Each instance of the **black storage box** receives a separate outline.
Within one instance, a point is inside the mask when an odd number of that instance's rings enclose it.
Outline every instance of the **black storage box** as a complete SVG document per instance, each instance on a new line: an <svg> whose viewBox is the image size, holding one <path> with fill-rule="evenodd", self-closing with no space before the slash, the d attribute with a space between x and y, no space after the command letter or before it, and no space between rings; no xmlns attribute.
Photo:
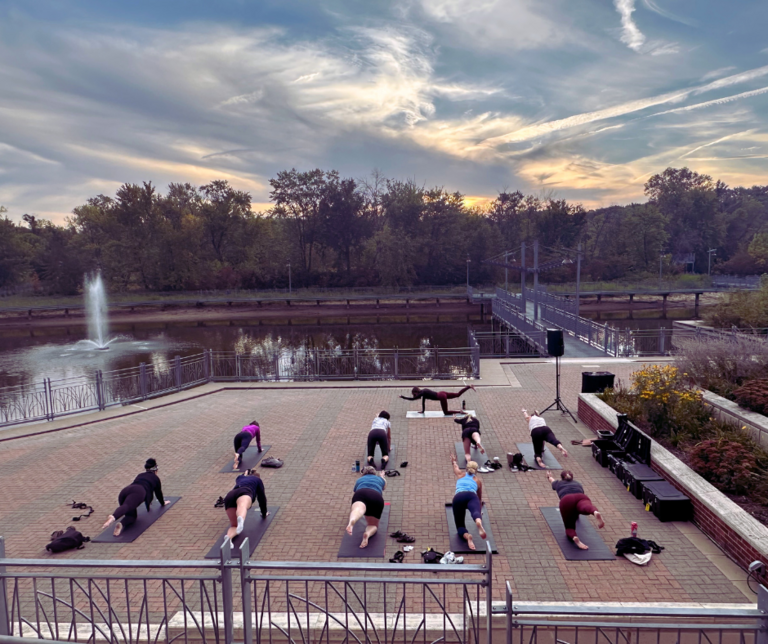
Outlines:
<svg viewBox="0 0 768 644"><path fill-rule="evenodd" d="M631 457L627 454L622 455L620 452L610 452L607 457L609 470L616 475L618 479L623 480L623 471L627 463L626 459Z"/></svg>
<svg viewBox="0 0 768 644"><path fill-rule="evenodd" d="M582 372L582 393L598 393L602 392L607 388L613 388L614 384L615 374L605 371L600 372Z"/></svg>
<svg viewBox="0 0 768 644"><path fill-rule="evenodd" d="M643 484L643 500L649 510L662 522L671 521L687 521L692 518L693 508L690 498L681 492L667 481L650 481Z"/></svg>
<svg viewBox="0 0 768 644"><path fill-rule="evenodd" d="M612 439L614 435L614 431L604 430L597 430L597 432L598 438L603 439Z"/></svg>
<svg viewBox="0 0 768 644"><path fill-rule="evenodd" d="M645 484L652 481L664 481L663 477L646 465L641 464L625 464L622 470L622 476L620 477L629 491L638 499L643 498L643 492Z"/></svg>
<svg viewBox="0 0 768 644"><path fill-rule="evenodd" d="M597 439L592 442L592 452L593 458L599 462L602 467L608 467L608 455L611 453L620 458L626 456L626 446L629 442L632 436L633 428L629 423L620 421L618 429L612 439Z"/></svg>

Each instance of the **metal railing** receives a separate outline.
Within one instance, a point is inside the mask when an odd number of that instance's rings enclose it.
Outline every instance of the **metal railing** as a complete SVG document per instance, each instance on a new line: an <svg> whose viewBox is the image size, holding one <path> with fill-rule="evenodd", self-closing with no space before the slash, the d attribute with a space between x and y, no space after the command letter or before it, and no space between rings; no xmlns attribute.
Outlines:
<svg viewBox="0 0 768 644"><path fill-rule="evenodd" d="M287 641L292 644L321 644L333 641L363 644L411 644L417 639L434 644L491 644L492 554L487 546L484 565L413 565L362 563L250 561L248 538L237 552L231 552L228 540L222 547L219 560L187 561L142 561L6 559L0 538L0 636L94 643L99 639L112 644L171 644L176 641L229 644L235 641L258 644Z"/></svg>
<svg viewBox="0 0 768 644"><path fill-rule="evenodd" d="M540 323L527 318L524 312L510 305L507 300L498 297L492 301L492 312L495 317L510 327L514 328L519 336L523 338L542 355L548 355L546 344L546 327Z"/></svg>
<svg viewBox="0 0 768 644"><path fill-rule="evenodd" d="M426 347L415 349L378 349L327 350L303 348L245 354L207 350L200 354L184 357L177 356L164 364L152 366L142 363L138 366L112 371L95 370L92 375L53 380L47 377L37 383L0 388L0 427L22 423L44 420L50 421L63 416L90 411L101 411L111 406L129 404L211 382L240 381L284 381L446 379L478 378L480 374L480 360L479 345L469 347L455 348Z"/></svg>
<svg viewBox="0 0 768 644"><path fill-rule="evenodd" d="M758 599L756 608L740 606L676 606L672 604L640 604L570 603L514 602L510 582L506 582L506 604L494 608L495 614L506 614L506 644L596 644L627 644L647 642L658 644L764 644L768 641L768 589L758 586Z"/></svg>

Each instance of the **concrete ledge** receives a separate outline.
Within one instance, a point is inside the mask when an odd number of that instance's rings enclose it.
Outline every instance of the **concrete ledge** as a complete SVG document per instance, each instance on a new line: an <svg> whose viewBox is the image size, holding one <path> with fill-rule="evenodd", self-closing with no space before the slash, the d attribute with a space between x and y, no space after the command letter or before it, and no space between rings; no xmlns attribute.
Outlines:
<svg viewBox="0 0 768 644"><path fill-rule="evenodd" d="M768 418L761 414L746 409L734 402L707 390L701 390L704 400L714 411L719 420L729 421L734 421L745 427L751 437L759 444L764 447L768 448Z"/></svg>
<svg viewBox="0 0 768 644"><path fill-rule="evenodd" d="M693 506L693 522L728 554L744 571L753 560L760 559L768 563L768 528L761 523L696 473L655 440L651 439L651 467L677 488L691 498ZM600 429L614 429L618 427L617 412L594 394L581 393L579 397L578 417L595 432ZM762 584L768 582L768 575L762 575Z"/></svg>

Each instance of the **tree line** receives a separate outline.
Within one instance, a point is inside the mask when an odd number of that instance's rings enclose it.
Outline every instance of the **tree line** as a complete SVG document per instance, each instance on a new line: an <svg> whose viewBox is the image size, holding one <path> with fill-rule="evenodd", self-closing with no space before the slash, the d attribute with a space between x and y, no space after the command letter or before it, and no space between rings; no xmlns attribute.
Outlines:
<svg viewBox="0 0 768 644"><path fill-rule="evenodd" d="M736 189L685 168L668 168L645 183L647 202L587 210L580 205L551 197L502 192L485 207L468 207L461 193L420 186L414 181L385 178L376 172L363 179L344 178L337 171L281 171L270 182L272 207L264 212L253 212L250 195L220 180L201 186L174 183L162 194L150 183L122 185L113 196L99 195L76 207L64 226L25 213L18 224L6 216L0 217L0 287L9 289L30 284L37 293L77 294L85 273L99 268L112 291L142 290L157 291L287 287L289 262L294 286L403 286L459 284L465 281L468 258L474 285L500 280L500 270L482 262L526 241L539 240L544 258L582 244L584 279L605 280L657 276L660 258L666 272L684 270L685 261L692 258L695 272L706 272L711 249L715 249L715 270L736 274L763 273L768 263L768 185ZM566 281L574 278L573 263L548 270L545 281Z"/></svg>

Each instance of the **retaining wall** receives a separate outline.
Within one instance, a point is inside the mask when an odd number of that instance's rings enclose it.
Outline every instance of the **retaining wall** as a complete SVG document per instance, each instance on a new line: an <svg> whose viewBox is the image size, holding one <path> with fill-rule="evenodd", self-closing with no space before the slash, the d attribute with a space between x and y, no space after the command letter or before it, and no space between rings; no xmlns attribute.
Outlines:
<svg viewBox="0 0 768 644"><path fill-rule="evenodd" d="M678 489L691 498L693 506L693 522L745 571L752 561L759 560L768 563L768 528L762 524L691 469L656 441L651 438L651 467ZM579 394L578 418L594 431L601 430L616 430L618 426L617 412L594 394ZM768 575L764 574L760 577L761 584L768 584Z"/></svg>

